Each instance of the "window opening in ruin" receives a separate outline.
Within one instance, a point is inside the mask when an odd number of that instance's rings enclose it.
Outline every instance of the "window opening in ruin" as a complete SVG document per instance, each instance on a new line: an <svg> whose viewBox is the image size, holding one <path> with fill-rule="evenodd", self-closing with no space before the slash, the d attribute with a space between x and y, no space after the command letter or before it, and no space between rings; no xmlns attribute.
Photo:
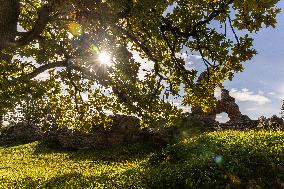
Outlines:
<svg viewBox="0 0 284 189"><path fill-rule="evenodd" d="M217 114L216 117L216 121L218 121L220 123L225 123L231 119L229 118L227 113L223 112L224 113Z"/></svg>

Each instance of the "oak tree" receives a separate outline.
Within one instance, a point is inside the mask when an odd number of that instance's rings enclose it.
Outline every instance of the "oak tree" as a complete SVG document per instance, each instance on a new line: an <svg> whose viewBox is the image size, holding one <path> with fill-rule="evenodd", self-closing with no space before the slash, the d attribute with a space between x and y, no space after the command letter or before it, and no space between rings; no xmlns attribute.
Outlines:
<svg viewBox="0 0 284 189"><path fill-rule="evenodd" d="M256 53L250 33L259 31L263 27L276 27L276 17L280 10L276 5L279 0L128 0L0 0L0 106L2 115L15 105L24 95L40 93L49 99L50 105L58 116L58 125L73 124L89 129L91 122L107 124L108 120L105 112L120 113L140 116L144 125L171 124L181 112L176 106L163 98L163 96L181 97L183 104L192 106L201 105L205 111L214 104L212 95L216 87L222 87L222 83L227 79L231 80L236 72L243 71L243 63L251 59ZM198 67L189 66L186 58L199 56L201 60ZM37 75L48 72L48 77L40 80ZM140 61L133 56L139 57Z"/></svg>

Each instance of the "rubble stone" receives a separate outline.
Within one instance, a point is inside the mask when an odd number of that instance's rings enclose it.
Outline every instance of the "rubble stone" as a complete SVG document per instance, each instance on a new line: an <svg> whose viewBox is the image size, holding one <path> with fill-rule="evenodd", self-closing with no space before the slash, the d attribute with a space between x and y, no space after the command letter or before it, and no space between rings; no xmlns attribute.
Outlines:
<svg viewBox="0 0 284 189"><path fill-rule="evenodd" d="M274 129L283 130L284 128L284 123L283 119L278 117L279 116L274 115L270 118L267 118L263 116L262 116L258 119L258 123L257 128L262 129Z"/></svg>
<svg viewBox="0 0 284 189"><path fill-rule="evenodd" d="M43 133L40 128L36 125L31 123L24 122L20 122L15 125L11 126L10 126L6 128L2 131L5 136L6 137L11 139L12 140L16 140L21 141L30 142L42 139L43 135Z"/></svg>

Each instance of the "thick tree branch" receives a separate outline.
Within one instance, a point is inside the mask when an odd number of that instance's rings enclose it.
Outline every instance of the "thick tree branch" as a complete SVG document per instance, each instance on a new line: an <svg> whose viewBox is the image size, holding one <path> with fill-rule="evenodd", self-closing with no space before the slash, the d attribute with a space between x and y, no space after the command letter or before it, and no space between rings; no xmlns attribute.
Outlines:
<svg viewBox="0 0 284 189"><path fill-rule="evenodd" d="M32 72L27 75L27 78L30 79L31 79L35 77L41 73L50 69L62 67L67 67L68 65L68 61L66 60L62 61L59 61L45 64L37 68Z"/></svg>
<svg viewBox="0 0 284 189"><path fill-rule="evenodd" d="M101 69L99 69L95 72L91 72L88 68L83 67L73 64L69 61L67 60L63 60L65 61L61 61L50 63L48 63L37 68L34 71L27 75L28 79L31 79L35 77L41 73L43 73L43 72L53 68L58 68L63 67L69 69L70 71L73 70L80 72L87 78L91 80L95 80L101 85L105 87L113 86L110 78L105 74L103 72ZM128 95L122 90L112 87L113 92L115 93L122 102L126 103L130 103L130 102L127 97ZM73 84L71 83L73 86L74 87L75 87L73 82Z"/></svg>
<svg viewBox="0 0 284 189"><path fill-rule="evenodd" d="M15 42L15 46L22 46L27 44L35 39L42 33L46 26L51 20L50 14L51 14L53 10L53 6L48 4L46 5L45 5L38 10L38 18L33 27L32 30L24 34L23 37L22 37Z"/></svg>
<svg viewBox="0 0 284 189"><path fill-rule="evenodd" d="M49 63L42 65L34 70L34 71L30 73L25 76L26 77L29 79L33 79L34 78L38 75L48 70L55 68L67 68L71 70L75 70L80 72L85 75L88 79L92 79L92 80L96 79L101 85L106 86L110 85L110 81L106 76L101 69L99 69L95 72L91 72L88 68L85 68L81 66L79 66L71 62L69 61L71 60L62 60L64 61L60 61Z"/></svg>

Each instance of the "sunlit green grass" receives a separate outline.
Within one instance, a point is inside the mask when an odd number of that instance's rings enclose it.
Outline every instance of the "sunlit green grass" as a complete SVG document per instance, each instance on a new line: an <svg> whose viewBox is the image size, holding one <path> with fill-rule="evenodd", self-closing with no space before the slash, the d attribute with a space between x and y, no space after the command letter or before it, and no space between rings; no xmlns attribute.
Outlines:
<svg viewBox="0 0 284 189"><path fill-rule="evenodd" d="M93 150L89 151L84 150L71 152L66 151L52 150L38 142L33 142L33 143L7 147L0 147L0 188L47 188L51 187L68 188L116 188L127 187L127 183L131 185L129 178L125 176L129 170L134 169L144 162L149 152L146 150L141 150L146 146L142 147L137 145L106 149Z"/></svg>
<svg viewBox="0 0 284 189"><path fill-rule="evenodd" d="M66 151L50 149L46 145L36 142L27 144L9 145L0 145L0 188L226 188L245 188L249 186L253 188L265 188L269 186L276 188L284 187L284 174L282 168L284 165L284 132L278 131L263 131L259 132L253 131L240 132L234 131L228 131L224 132L215 132L202 134L198 136L184 139L159 151L150 144L140 144L93 150Z"/></svg>
<svg viewBox="0 0 284 189"><path fill-rule="evenodd" d="M189 138L183 140L178 143L163 150L163 152L153 156L150 161L155 168L151 172L152 177L157 178L149 186L157 188L284 188L284 131L245 131L241 132L235 131L225 131L223 132L215 132L204 134L197 137Z"/></svg>

